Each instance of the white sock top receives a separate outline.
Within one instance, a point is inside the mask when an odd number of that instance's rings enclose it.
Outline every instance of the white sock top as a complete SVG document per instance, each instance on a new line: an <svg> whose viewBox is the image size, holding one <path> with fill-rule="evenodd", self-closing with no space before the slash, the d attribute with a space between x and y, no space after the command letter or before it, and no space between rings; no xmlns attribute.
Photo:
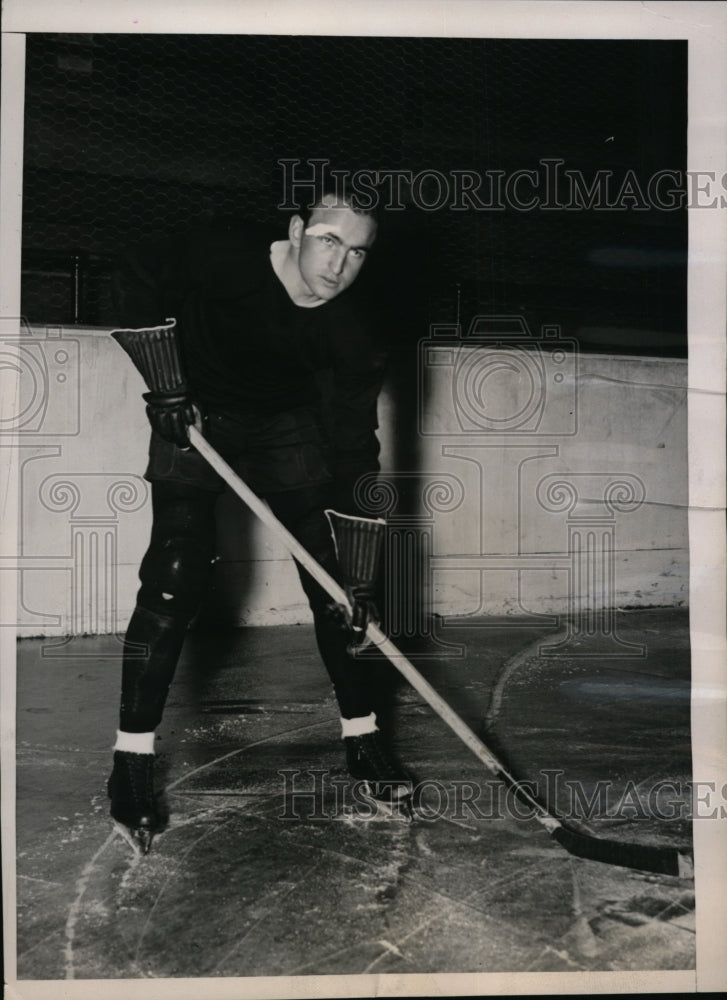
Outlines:
<svg viewBox="0 0 727 1000"><path fill-rule="evenodd" d="M143 754L154 754L154 732L138 733L128 733L117 729L116 742L113 750Z"/></svg>
<svg viewBox="0 0 727 1000"><path fill-rule="evenodd" d="M352 719L348 719L341 717L342 733L343 738L358 736L378 731L376 723L376 715L372 712L369 716L363 717L357 717Z"/></svg>

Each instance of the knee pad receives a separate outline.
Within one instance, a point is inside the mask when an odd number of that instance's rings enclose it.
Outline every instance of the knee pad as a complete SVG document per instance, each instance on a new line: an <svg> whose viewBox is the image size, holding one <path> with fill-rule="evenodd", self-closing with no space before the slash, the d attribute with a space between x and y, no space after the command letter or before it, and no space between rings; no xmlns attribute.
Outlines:
<svg viewBox="0 0 727 1000"><path fill-rule="evenodd" d="M199 538L183 535L174 535L165 539L155 539L143 559L139 573L142 585L139 595L139 604L155 613L177 619L181 617L190 618L196 613L210 578L215 559L213 539Z"/></svg>

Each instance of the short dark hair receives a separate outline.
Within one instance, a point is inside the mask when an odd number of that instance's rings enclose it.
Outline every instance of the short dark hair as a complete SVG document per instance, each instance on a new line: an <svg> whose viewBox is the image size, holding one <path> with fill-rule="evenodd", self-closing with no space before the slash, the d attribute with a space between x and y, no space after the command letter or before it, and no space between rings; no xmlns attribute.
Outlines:
<svg viewBox="0 0 727 1000"><path fill-rule="evenodd" d="M328 196L335 198L342 204L351 209L354 213L370 217L376 223L380 222L378 207L378 198L371 199L370 197L360 195L356 192L348 189L345 183L336 185L332 182L327 182L323 186L319 196L311 203L297 207L294 214L299 215L307 226L315 209L321 207L324 199Z"/></svg>

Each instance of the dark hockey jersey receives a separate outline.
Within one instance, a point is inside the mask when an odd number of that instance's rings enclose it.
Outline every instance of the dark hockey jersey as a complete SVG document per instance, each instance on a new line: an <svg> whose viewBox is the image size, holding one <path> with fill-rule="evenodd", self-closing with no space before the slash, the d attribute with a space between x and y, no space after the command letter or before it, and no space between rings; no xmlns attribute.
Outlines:
<svg viewBox="0 0 727 1000"><path fill-rule="evenodd" d="M209 411L270 414L303 406L322 407L321 384L330 386L325 408L337 477L351 483L365 472L378 470L378 452L376 404L384 376L386 353L372 309L355 292L355 285L336 298L312 309L294 305L272 267L269 248L279 235L265 227L223 223L140 245L120 255L114 276L114 289L119 325L135 328L160 324L170 316L176 319L183 347L183 360L193 398Z"/></svg>

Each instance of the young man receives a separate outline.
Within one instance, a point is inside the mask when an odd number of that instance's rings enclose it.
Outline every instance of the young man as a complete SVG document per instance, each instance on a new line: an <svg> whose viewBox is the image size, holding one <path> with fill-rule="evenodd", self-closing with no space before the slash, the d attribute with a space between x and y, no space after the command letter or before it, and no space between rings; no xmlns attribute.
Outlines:
<svg viewBox="0 0 727 1000"><path fill-rule="evenodd" d="M386 352L364 307L345 293L357 278L376 239L377 220L352 200L327 194L311 210L292 216L286 240L271 240L269 232L253 227L218 228L143 247L122 257L113 280L123 329L113 334L132 356L152 390L144 395L152 431L147 478L152 484L153 520L151 542L140 569L141 586L124 647L120 720L109 787L112 817L129 829L145 853L162 823L153 790L154 738L188 626L201 604L215 561L215 504L225 484L189 444L187 428L193 421L309 552L334 577L347 583L353 611L352 619L298 566L300 577L313 613L317 643L339 703L348 769L354 778L366 780L378 796L394 800L410 795L410 778L385 749L376 725L369 670L354 654L368 621L375 616L375 562L382 541L375 522L360 519L353 488L361 475L378 470L376 403L383 379ZM332 370L331 433L324 430L316 375L322 370ZM327 514L333 508L340 555L353 535L359 565L339 566Z"/></svg>

